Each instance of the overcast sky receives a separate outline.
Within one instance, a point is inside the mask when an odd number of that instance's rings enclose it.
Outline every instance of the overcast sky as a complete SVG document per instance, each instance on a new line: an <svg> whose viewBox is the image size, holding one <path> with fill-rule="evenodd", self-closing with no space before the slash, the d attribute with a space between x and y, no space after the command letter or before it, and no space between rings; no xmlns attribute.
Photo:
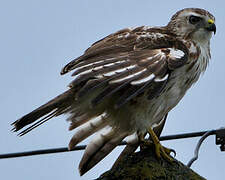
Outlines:
<svg viewBox="0 0 225 180"><path fill-rule="evenodd" d="M74 132L67 131L69 125L65 116L55 118L21 138L10 132L10 123L41 105L65 90L72 79L70 75L60 76L59 72L64 65L74 58L81 55L91 44L109 34L126 27L132 27L144 25L158 26L167 24L172 14L183 8L190 7L198 7L207 9L216 17L217 35L212 37L211 46L212 59L207 70L198 83L193 86L175 109L169 115L163 134L164 135L214 129L225 126L224 110L225 104L225 60L224 56L225 52L224 42L225 38L225 5L223 1L201 1L191 0L184 2L177 0L170 1L130 0L67 0L63 1L51 0L17 0L0 1L0 80L1 84L0 93L0 113L1 117L0 126L0 153L7 153L66 146ZM65 179L69 180L76 179L84 180L96 178L111 167L122 148L117 148L106 158L81 178L79 175L77 167L84 151L46 155L0 160L1 179L35 180L46 179L60 180ZM198 161L193 164L192 168L198 173L208 179L215 180L224 179L225 152L220 152L219 147L215 145L215 137L212 136L205 141L202 147ZM176 149L177 159L186 164L192 157L198 138L184 140L164 141L163 145Z"/></svg>

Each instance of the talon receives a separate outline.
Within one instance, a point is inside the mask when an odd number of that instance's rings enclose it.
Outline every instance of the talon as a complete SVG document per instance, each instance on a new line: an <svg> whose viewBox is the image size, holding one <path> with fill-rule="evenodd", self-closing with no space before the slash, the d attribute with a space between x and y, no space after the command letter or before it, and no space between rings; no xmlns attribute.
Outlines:
<svg viewBox="0 0 225 180"><path fill-rule="evenodd" d="M174 153L174 158L176 155L176 154L175 150L167 148L162 146L157 136L151 128L149 128L149 131L148 131L151 136L153 143L155 146L155 152L157 157L159 158L163 157L165 159L170 162L173 162L174 160L170 155L171 152Z"/></svg>
<svg viewBox="0 0 225 180"><path fill-rule="evenodd" d="M170 152L171 152L173 151L169 149L164 147L159 143L158 143L154 145L156 146L155 147L156 151L155 149L157 157L159 158L163 157L165 159L170 162L173 162L173 158L170 156Z"/></svg>
<svg viewBox="0 0 225 180"><path fill-rule="evenodd" d="M173 153L173 157L176 157L176 151L173 149L168 148L163 146L164 149L167 154L170 155L172 153Z"/></svg>

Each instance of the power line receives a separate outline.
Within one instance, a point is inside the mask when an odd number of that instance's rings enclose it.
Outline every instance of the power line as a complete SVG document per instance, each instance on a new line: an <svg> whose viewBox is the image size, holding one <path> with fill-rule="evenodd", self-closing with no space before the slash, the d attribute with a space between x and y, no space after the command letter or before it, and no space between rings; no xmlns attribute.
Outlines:
<svg viewBox="0 0 225 180"><path fill-rule="evenodd" d="M221 146L220 147L221 151L225 151L225 128L221 128L221 129L205 131L194 132L190 133L177 134L173 135L162 136L158 139L161 141L170 140L180 139L189 138L199 137L202 136L207 133L210 132L209 136L210 135L216 135L216 144ZM49 154L67 152L76 151L80 150L84 150L86 147L86 145L79 145L81 146L77 146L73 149L69 151L67 147L56 148L46 149L37 150L31 151L20 152L12 153L0 154L0 159L12 158L37 155L45 154ZM123 141L118 145L126 145L127 143Z"/></svg>
<svg viewBox="0 0 225 180"><path fill-rule="evenodd" d="M194 157L188 162L187 166L190 167L192 166L190 165L194 164L192 163L198 159L198 158L200 147L205 139L209 136L212 135L213 131L214 130L210 131L209 131L204 134L200 139L201 140L199 140L194 152Z"/></svg>

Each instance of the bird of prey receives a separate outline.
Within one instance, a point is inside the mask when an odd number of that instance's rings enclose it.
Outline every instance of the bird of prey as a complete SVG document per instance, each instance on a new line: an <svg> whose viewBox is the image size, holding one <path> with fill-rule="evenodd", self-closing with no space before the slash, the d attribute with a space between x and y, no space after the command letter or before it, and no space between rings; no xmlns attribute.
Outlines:
<svg viewBox="0 0 225 180"><path fill-rule="evenodd" d="M215 19L213 15L204 9L194 8L187 8L176 12L166 26L158 27L143 26L135 28L126 28L110 35L92 44L83 54L66 65L61 72L62 75L72 71L73 80L69 85L69 89L65 92L17 120L13 124L15 132L30 124L32 125L19 133L23 135L45 122L54 117L63 114L68 114L68 119L71 123L69 129L76 131L69 143L69 149L73 149L76 145L92 134L96 133L94 139L90 141L86 148L83 156L79 165L79 169L81 176L85 173L99 162L108 154L124 139L130 144L141 141L146 142L144 138L147 133L150 135L155 146L156 155L170 160L173 159L169 155L170 150L162 146L152 128L157 127L162 122L169 111L175 107L185 94L188 89L199 79L200 74L206 70L210 57L210 39L213 32L216 33Z"/></svg>

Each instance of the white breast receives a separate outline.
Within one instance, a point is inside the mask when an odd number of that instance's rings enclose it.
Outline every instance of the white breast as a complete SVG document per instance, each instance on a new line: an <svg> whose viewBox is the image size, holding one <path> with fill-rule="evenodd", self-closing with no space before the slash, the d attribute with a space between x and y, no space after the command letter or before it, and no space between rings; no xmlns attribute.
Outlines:
<svg viewBox="0 0 225 180"><path fill-rule="evenodd" d="M170 76L168 83L163 92L159 97L155 98L151 101L145 100L143 100L143 105L144 106L140 107L139 113L137 113L136 124L138 128L143 129L150 126L154 126L154 124L158 124L161 120L171 109L175 107L185 94L188 89L199 79L201 73L204 72L207 66L210 57L208 49L208 46L200 46L201 53L198 59L189 59L188 61L189 63L173 71ZM187 71L193 61L195 61L195 63L189 71ZM142 115L141 114L141 113L146 113Z"/></svg>

